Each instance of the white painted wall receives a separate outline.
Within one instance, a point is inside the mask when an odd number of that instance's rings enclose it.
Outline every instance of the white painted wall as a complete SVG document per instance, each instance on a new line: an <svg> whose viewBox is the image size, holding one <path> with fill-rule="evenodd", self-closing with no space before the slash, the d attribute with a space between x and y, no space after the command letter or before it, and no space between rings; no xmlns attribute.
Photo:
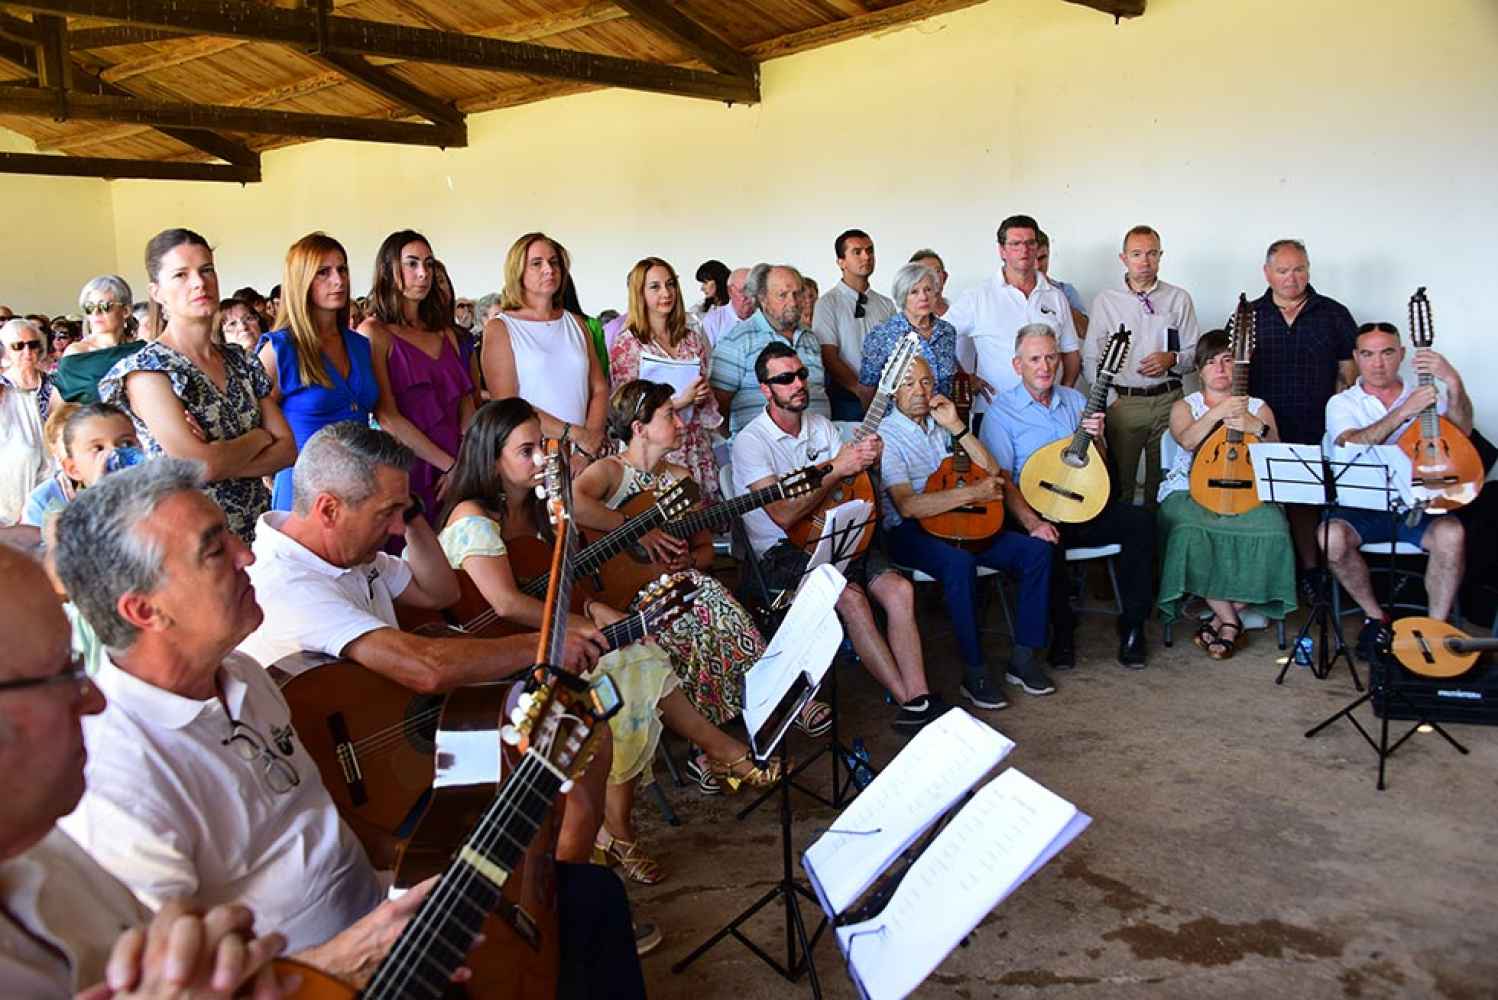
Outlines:
<svg viewBox="0 0 1498 1000"><path fill-rule="evenodd" d="M1002 216L1021 210L1036 215L1054 239L1053 271L1091 293L1118 275L1117 242L1129 225L1148 221L1165 236L1164 276L1192 290L1204 322L1221 323L1240 291L1262 292L1261 253L1271 238L1297 235L1311 245L1314 284L1365 319L1404 320L1404 302L1417 284L1430 285L1440 346L1463 368L1479 399L1479 424L1498 434L1498 398L1485 390L1498 376L1498 353L1487 349L1481 300L1492 297L1486 254L1498 226L1491 167L1498 148L1498 4L1491 0L1429 0L1417 5L1344 0L1152 0L1146 17L1116 26L1105 15L1056 0L991 0L983 6L763 66L764 104L744 109L612 90L474 117L469 149L447 152L323 141L266 155L266 183L249 187L129 181L112 184L116 254L132 283L141 277L140 251L151 234L171 224L198 227L217 244L226 288L275 283L285 246L310 229L325 228L349 246L357 284L366 287L375 246L388 231L409 225L427 232L465 295L496 289L504 251L516 234L543 227L570 246L585 306L594 311L622 303L624 273L639 255L659 253L689 275L703 258L790 260L825 283L836 278L830 242L840 229L856 224L872 232L883 261L875 282L883 288L910 250L929 243L946 255L954 292L982 279L994 266L993 229Z"/></svg>

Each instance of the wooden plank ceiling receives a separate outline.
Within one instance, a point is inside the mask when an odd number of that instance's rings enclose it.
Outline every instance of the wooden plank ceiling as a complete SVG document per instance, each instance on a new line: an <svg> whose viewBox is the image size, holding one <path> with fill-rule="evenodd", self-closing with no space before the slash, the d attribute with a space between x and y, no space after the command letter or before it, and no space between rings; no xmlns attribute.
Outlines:
<svg viewBox="0 0 1498 1000"><path fill-rule="evenodd" d="M260 151L320 137L458 147L467 144L465 115L610 86L736 103L759 101L758 63L980 3L976 0L528 0L0 0L0 125L26 136L51 154L0 154L0 172L252 182L260 179ZM1122 18L1142 15L1147 0L1069 0Z"/></svg>

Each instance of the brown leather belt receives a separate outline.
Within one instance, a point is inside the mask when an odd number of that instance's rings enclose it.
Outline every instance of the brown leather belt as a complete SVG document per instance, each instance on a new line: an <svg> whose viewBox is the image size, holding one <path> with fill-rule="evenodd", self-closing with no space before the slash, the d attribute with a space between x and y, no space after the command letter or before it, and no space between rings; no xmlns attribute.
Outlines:
<svg viewBox="0 0 1498 1000"><path fill-rule="evenodd" d="M1180 389L1182 384L1179 379L1170 379L1158 385L1146 388L1139 388L1115 385L1112 387L1119 396L1138 397L1153 397Z"/></svg>

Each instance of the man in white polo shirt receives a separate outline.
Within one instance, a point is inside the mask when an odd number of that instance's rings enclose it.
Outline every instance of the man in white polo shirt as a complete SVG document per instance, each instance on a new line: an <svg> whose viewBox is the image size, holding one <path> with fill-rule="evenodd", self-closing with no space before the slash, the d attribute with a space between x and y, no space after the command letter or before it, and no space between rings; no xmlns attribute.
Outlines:
<svg viewBox="0 0 1498 1000"><path fill-rule="evenodd" d="M842 279L818 298L813 319L813 330L821 347L833 420L859 421L875 391L861 384L859 379L863 341L869 331L891 317L896 310L893 301L870 287L870 279L876 266L874 243L867 233L859 229L849 229L839 235L834 242L835 257Z"/></svg>
<svg viewBox="0 0 1498 1000"><path fill-rule="evenodd" d="M766 406L732 441L734 491L739 495L768 486L789 473L815 463L831 463L832 470L819 489L799 498L779 501L743 515L744 529L773 589L793 589L809 564L809 555L789 541L785 529L816 510L836 483L877 463L883 446L876 435L856 444L844 444L830 419L809 411L808 370L791 346L777 341L766 346L755 359L755 371ZM895 728L913 733L948 707L928 686L910 582L895 572L877 549L870 549L847 565L848 582L836 605L854 647L869 672L887 689L899 705ZM880 634L869 603L869 593L883 606L888 618L888 640Z"/></svg>
<svg viewBox="0 0 1498 1000"><path fill-rule="evenodd" d="M997 251L1003 265L997 274L957 299L944 317L958 332L958 359L963 368L981 379L980 389L987 397L1020 384L1012 364L1014 340L1019 328L1036 322L1054 329L1061 358L1063 385L1074 385L1081 369L1080 344L1072 321L1070 305L1061 290L1050 283L1037 267L1039 227L1035 219L1025 214L1006 217L997 230Z"/></svg>
<svg viewBox="0 0 1498 1000"><path fill-rule="evenodd" d="M1367 323L1359 328L1353 356L1359 374L1356 383L1327 400L1325 450L1337 445L1373 445L1395 443L1421 412L1432 404L1464 434L1471 435L1474 408L1459 374L1441 354L1427 348L1416 351L1412 366L1418 374L1433 376L1446 389L1443 399L1434 385L1420 386L1405 381L1399 373L1405 354L1397 328L1390 323ZM1429 553L1425 577L1430 616L1442 621L1449 615L1463 574L1465 546L1464 526L1453 516L1423 514L1415 524L1382 512L1340 506L1326 524L1322 539L1333 574L1364 611L1365 620L1357 642L1358 654L1368 660L1389 620L1375 593L1359 546L1397 541L1419 546Z"/></svg>
<svg viewBox="0 0 1498 1000"><path fill-rule="evenodd" d="M1107 443L1115 463L1115 498L1132 504L1141 456L1145 463L1145 507L1155 509L1162 475L1160 440L1168 432L1172 405L1182 397L1181 375L1195 369L1195 349L1200 332L1191 295L1157 277L1162 256L1160 235L1149 226L1142 225L1131 228L1124 238L1120 259L1126 269L1122 282L1097 294L1090 314L1097 324L1096 334L1086 339L1083 351L1083 372L1094 373L1107 340L1122 325L1131 332L1128 362L1115 379L1106 424Z"/></svg>

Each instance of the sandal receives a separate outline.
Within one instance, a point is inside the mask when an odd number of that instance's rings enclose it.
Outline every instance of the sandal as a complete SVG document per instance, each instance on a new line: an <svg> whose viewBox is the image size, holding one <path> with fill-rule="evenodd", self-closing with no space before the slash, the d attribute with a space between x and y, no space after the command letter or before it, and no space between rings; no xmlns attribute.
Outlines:
<svg viewBox="0 0 1498 1000"><path fill-rule="evenodd" d="M695 782L701 794L707 796L714 796L723 794L723 786L711 769L708 756L705 752L698 751L688 758L684 769L689 780Z"/></svg>
<svg viewBox="0 0 1498 1000"><path fill-rule="evenodd" d="M1210 652L1210 648L1219 638L1217 628L1214 624L1215 617L1202 621L1199 625L1193 638L1193 643L1200 649L1206 652Z"/></svg>
<svg viewBox="0 0 1498 1000"><path fill-rule="evenodd" d="M654 885L664 880L665 874L657 862L643 853L636 841L626 841L613 835L606 830L600 830L600 836L607 837L607 843L595 841L595 862L612 867L617 866L628 879L643 885Z"/></svg>
<svg viewBox="0 0 1498 1000"><path fill-rule="evenodd" d="M766 788L778 781L781 775L781 761L777 758L762 768L752 765L747 751L734 761L728 762L718 761L710 757L706 758L707 767L714 776L727 786L729 792L737 792L741 786L746 785L755 788Z"/></svg>
<svg viewBox="0 0 1498 1000"><path fill-rule="evenodd" d="M811 698L806 704L799 714L795 724L806 736L814 738L824 735L830 731L832 724L832 710L828 704Z"/></svg>
<svg viewBox="0 0 1498 1000"><path fill-rule="evenodd" d="M1231 658L1236 650L1243 633L1243 626L1236 622L1228 622L1221 625L1213 642L1208 645L1207 650L1208 655L1215 660L1225 660ZM1234 630L1232 636L1228 635L1228 629Z"/></svg>

